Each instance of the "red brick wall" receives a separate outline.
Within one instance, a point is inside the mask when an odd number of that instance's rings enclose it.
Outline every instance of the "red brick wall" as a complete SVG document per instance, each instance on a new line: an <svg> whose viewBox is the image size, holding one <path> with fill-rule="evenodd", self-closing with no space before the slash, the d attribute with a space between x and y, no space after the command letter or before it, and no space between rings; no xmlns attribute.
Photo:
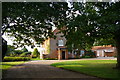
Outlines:
<svg viewBox="0 0 120 80"><path fill-rule="evenodd" d="M58 58L58 55L57 50L55 50L51 52L54 52L49 54L45 57L50 58Z"/></svg>
<svg viewBox="0 0 120 80"><path fill-rule="evenodd" d="M110 57L116 56L115 55L115 53L113 52L105 52L105 56Z"/></svg>

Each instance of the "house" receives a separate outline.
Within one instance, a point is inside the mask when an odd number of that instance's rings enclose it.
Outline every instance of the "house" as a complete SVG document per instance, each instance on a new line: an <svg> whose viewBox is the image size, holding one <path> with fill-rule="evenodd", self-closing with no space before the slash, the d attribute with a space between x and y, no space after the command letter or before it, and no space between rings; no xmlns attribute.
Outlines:
<svg viewBox="0 0 120 80"><path fill-rule="evenodd" d="M52 32L54 32L54 35L56 35L56 39L50 38L49 38L46 40L44 42L42 46L43 49L44 47L43 56L45 58L56 58L60 60L63 59L75 58L76 57L76 53L75 51L69 52L65 45L66 44L66 40L65 37L60 37L64 34L60 33L57 33L60 31L57 29L56 29ZM78 56L80 57L82 55L77 55ZM85 52L81 51L83 55L83 53Z"/></svg>
<svg viewBox="0 0 120 80"><path fill-rule="evenodd" d="M96 46L92 47L92 51L96 53L96 57L111 57L116 56L116 48L111 46L112 45L107 45L109 46Z"/></svg>

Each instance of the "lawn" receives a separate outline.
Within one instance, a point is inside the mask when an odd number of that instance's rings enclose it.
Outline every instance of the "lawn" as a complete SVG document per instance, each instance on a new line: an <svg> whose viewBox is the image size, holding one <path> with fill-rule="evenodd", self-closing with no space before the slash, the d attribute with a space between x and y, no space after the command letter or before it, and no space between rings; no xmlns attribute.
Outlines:
<svg viewBox="0 0 120 80"><path fill-rule="evenodd" d="M99 77L104 78L116 79L115 80L118 78L120 80L120 70L114 69L112 68L115 67L116 63L117 63L116 60L81 60L79 61L68 61L56 63L51 64L51 66L59 67L70 70L75 71L86 74Z"/></svg>
<svg viewBox="0 0 120 80"><path fill-rule="evenodd" d="M37 60L43 60L39 58L33 58L31 59L32 61Z"/></svg>
<svg viewBox="0 0 120 80"><path fill-rule="evenodd" d="M2 70L3 75L4 75L7 69L12 68L10 67L17 65L22 64L26 61L18 61L16 62L4 62L0 63L0 70Z"/></svg>
<svg viewBox="0 0 120 80"><path fill-rule="evenodd" d="M0 66L0 69L5 70L6 70L12 67L13 66L18 65L24 63L24 61L20 61L16 62L2 62L2 66Z"/></svg>

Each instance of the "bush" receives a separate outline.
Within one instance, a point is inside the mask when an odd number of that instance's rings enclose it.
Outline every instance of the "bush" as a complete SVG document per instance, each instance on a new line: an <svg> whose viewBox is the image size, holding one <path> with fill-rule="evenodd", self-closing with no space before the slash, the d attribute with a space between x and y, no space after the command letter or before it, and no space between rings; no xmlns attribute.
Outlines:
<svg viewBox="0 0 120 80"><path fill-rule="evenodd" d="M5 62L9 61L7 62L12 61L27 61L31 59L28 57L4 57L3 61L7 61Z"/></svg>
<svg viewBox="0 0 120 80"><path fill-rule="evenodd" d="M25 48L21 49L21 51L26 52L28 52L27 48L23 47Z"/></svg>
<svg viewBox="0 0 120 80"><path fill-rule="evenodd" d="M88 56L86 57L91 56L89 58L97 57L96 56L96 54L90 50L88 51L86 51L85 56Z"/></svg>
<svg viewBox="0 0 120 80"><path fill-rule="evenodd" d="M57 58L46 58L43 60L57 60Z"/></svg>
<svg viewBox="0 0 120 80"><path fill-rule="evenodd" d="M39 57L40 53L39 53L37 48L36 47L32 53L32 58L34 58Z"/></svg>
<svg viewBox="0 0 120 80"><path fill-rule="evenodd" d="M23 53L23 51L21 50L15 50L14 53L18 54L18 55Z"/></svg>
<svg viewBox="0 0 120 80"><path fill-rule="evenodd" d="M94 58L91 56L83 56L80 58Z"/></svg>
<svg viewBox="0 0 120 80"><path fill-rule="evenodd" d="M14 57L18 54L14 53L10 53L10 55L5 55L10 57Z"/></svg>
<svg viewBox="0 0 120 80"><path fill-rule="evenodd" d="M94 58L91 56L83 56L83 58Z"/></svg>
<svg viewBox="0 0 120 80"><path fill-rule="evenodd" d="M117 58L116 54L114 57Z"/></svg>
<svg viewBox="0 0 120 80"><path fill-rule="evenodd" d="M31 54L31 52L25 52L20 55L22 57L30 56Z"/></svg>

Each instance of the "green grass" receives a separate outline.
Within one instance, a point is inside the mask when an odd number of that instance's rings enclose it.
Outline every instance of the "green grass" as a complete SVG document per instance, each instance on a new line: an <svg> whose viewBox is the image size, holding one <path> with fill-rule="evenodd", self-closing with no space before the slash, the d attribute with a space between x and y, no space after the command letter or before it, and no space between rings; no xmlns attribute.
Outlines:
<svg viewBox="0 0 120 80"><path fill-rule="evenodd" d="M11 68L13 66L21 64L25 62L26 61L21 61L17 62L4 62L0 63L0 70L2 70L2 74L4 75L5 74L7 69Z"/></svg>
<svg viewBox="0 0 120 80"><path fill-rule="evenodd" d="M2 62L2 66L0 66L0 69L5 70L6 70L12 67L13 66L18 65L24 63L24 61L20 61L16 62Z"/></svg>
<svg viewBox="0 0 120 80"><path fill-rule="evenodd" d="M81 60L79 61L68 61L56 63L51 64L51 66L59 67L63 67L62 68L70 70L75 71L82 73L84 73L90 75L99 77L104 78L117 79L118 78L120 80L120 70L114 69L112 68L115 67L116 63L117 63L116 60Z"/></svg>
<svg viewBox="0 0 120 80"><path fill-rule="evenodd" d="M30 59L34 61L35 60L43 60L39 58L32 58Z"/></svg>

